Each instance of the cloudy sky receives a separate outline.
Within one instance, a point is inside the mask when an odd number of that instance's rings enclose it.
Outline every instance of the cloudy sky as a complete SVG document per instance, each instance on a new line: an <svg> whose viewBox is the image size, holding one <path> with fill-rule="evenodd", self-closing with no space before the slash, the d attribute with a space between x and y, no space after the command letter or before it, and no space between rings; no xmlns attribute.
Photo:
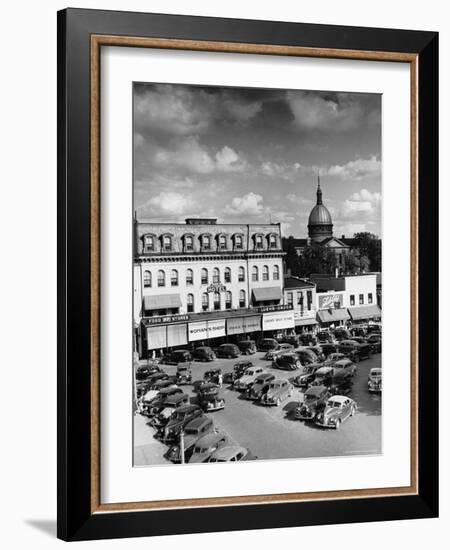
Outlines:
<svg viewBox="0 0 450 550"><path fill-rule="evenodd" d="M217 217L219 222L281 222L284 236L307 237L307 221L310 209L314 206L318 172L320 176L324 203L332 213L335 236L350 236L357 231L371 231L381 236L381 95L290 90L277 90L211 87L139 83L134 85L134 198L138 219L156 221L182 221L189 216Z"/></svg>

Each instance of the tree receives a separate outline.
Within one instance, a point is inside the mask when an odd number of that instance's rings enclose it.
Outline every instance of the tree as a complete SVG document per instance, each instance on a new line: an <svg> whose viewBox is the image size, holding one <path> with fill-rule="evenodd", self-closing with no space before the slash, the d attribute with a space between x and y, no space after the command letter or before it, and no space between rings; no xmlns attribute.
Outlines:
<svg viewBox="0 0 450 550"><path fill-rule="evenodd" d="M366 257L368 261L367 269L374 271L381 271L381 240L376 235L369 232L361 232L359 233L355 233L352 248L358 251L360 257ZM363 269L362 265L360 269Z"/></svg>
<svg viewBox="0 0 450 550"><path fill-rule="evenodd" d="M344 259L345 263L345 271L349 273L354 273L360 270L360 261L359 254L354 249L350 250L348 254L346 254Z"/></svg>

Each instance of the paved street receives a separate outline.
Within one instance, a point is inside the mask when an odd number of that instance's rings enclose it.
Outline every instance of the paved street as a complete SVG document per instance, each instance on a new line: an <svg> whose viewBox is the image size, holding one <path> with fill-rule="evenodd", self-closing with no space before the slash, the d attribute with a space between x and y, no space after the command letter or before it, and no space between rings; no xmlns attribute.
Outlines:
<svg viewBox="0 0 450 550"><path fill-rule="evenodd" d="M248 448L260 459L295 458L351 455L376 454L381 452L381 395L367 392L367 378L370 368L380 366L382 354L377 354L368 359L357 363L358 371L355 376L351 397L357 402L358 408L357 414L343 423L338 431L323 429L310 422L294 420L292 413L297 403L303 401L303 393L295 387L293 397L282 403L280 407L266 407L244 399L240 393L225 384L221 392L226 401L226 406L224 410L208 414L212 417L217 428L227 433L231 441ZM167 448L154 438L154 429L148 425L145 417L135 415L135 465L158 464L167 462L163 455ZM223 372L230 372L237 359L221 359L210 363L192 363L193 381L201 380L205 371L214 368L221 368ZM263 353L258 353L249 358L254 364L263 365L270 371L275 372L278 378L293 378L293 373L271 368L271 363L262 359ZM192 386L183 386L183 390L190 395L193 404L197 399ZM164 370L170 374L175 373L177 367L163 365Z"/></svg>

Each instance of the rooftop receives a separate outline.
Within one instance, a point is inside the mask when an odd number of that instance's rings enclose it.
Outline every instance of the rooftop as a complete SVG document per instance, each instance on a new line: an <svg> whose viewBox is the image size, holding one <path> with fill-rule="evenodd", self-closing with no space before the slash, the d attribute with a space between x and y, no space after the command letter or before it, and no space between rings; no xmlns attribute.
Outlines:
<svg viewBox="0 0 450 550"><path fill-rule="evenodd" d="M284 288L287 289L315 288L316 284L306 280L299 277L293 276L288 276L290 277L285 277L284 282Z"/></svg>

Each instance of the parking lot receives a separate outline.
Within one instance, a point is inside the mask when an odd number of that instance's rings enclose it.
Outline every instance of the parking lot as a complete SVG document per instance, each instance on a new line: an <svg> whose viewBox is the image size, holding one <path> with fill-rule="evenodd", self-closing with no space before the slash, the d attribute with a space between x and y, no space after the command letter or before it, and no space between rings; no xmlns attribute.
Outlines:
<svg viewBox="0 0 450 550"><path fill-rule="evenodd" d="M381 394L367 392L367 377L371 368L381 366L381 354L374 354L370 358L357 363L357 372L354 378L352 390L349 396L356 401L358 409L355 415L344 422L338 431L320 428L313 423L295 420L293 412L297 404L303 400L303 390L294 387L293 395L279 406L267 407L245 399L241 393L224 383L221 393L226 401L225 409L207 414L211 416L217 429L227 434L231 443L246 447L260 459L299 458L377 454L381 452L381 435L382 403ZM168 448L154 437L155 431L146 417L136 413L134 419L134 465L139 466L154 464L170 463L163 455ZM238 359L217 359L209 363L191 362L193 382L203 379L205 371L221 367L223 373L231 372ZM240 360L249 359L255 365L264 366L268 372L273 372L277 378L290 379L295 376L295 371L291 372L282 371L272 367L270 362L263 359L264 353L259 352L249 357L241 357ZM183 391L189 395L192 403L197 403L197 398L192 385L183 386ZM169 374L175 374L176 366L162 365L163 369Z"/></svg>

